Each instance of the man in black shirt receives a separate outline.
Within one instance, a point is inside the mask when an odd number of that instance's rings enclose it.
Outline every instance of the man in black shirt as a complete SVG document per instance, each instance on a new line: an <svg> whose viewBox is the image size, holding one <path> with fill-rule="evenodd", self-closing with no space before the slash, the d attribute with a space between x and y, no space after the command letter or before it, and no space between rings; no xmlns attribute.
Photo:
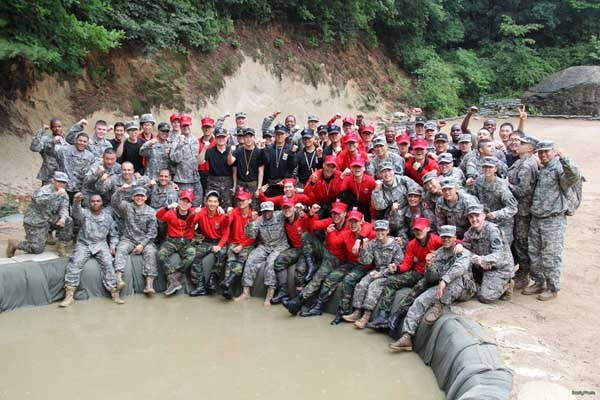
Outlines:
<svg viewBox="0 0 600 400"><path fill-rule="evenodd" d="M317 170L323 168L323 152L322 148L315 148L315 142L316 138L315 135L311 129L304 129L302 132L302 137L303 149L296 154L296 163L298 167L297 173L299 182L302 188L304 187L313 170Z"/></svg>
<svg viewBox="0 0 600 400"><path fill-rule="evenodd" d="M220 205L225 209L232 206L232 192L233 186L232 167L227 162L231 147L227 145L229 133L223 128L216 128L214 133L216 145L211 147L205 146L199 157L199 164L201 165L208 161L209 166L206 192L215 191L220 195Z"/></svg>
<svg viewBox="0 0 600 400"><path fill-rule="evenodd" d="M118 122L116 123L115 123L113 128L114 138L108 140L111 144L113 149L117 150L119 146L122 141L125 140L125 124L122 122Z"/></svg>
<svg viewBox="0 0 600 400"><path fill-rule="evenodd" d="M265 148L266 169L265 173L269 187L265 193L266 197L272 197L284 194L280 183L282 179L292 177L296 164L296 154L292 150L291 145L285 143L289 132L288 128L285 125L279 124L274 127L275 135L275 143Z"/></svg>
<svg viewBox="0 0 600 400"><path fill-rule="evenodd" d="M140 154L140 149L144 143L144 141L138 138L139 129L139 125L137 121L130 121L124 126L127 133L127 140L122 141L116 151L116 153L118 160L121 164L125 162L131 162L134 167L134 172L142 174L144 169L142 162L142 157Z"/></svg>
<svg viewBox="0 0 600 400"><path fill-rule="evenodd" d="M248 192L254 194L253 199L253 207L255 210L259 209L258 199L259 189L263 184L265 164L264 151L255 145L255 131L251 128L244 129L244 143L243 147L237 147L234 152L230 149L228 153L227 164L232 167L234 193L238 188L243 188Z"/></svg>

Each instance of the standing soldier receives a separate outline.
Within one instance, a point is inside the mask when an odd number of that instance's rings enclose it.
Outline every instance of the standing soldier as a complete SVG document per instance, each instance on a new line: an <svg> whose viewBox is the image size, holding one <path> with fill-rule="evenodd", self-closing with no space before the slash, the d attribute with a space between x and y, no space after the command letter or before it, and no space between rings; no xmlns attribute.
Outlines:
<svg viewBox="0 0 600 400"><path fill-rule="evenodd" d="M357 328L363 329L369 321L370 317L378 302L383 290L384 284L388 276L395 272L397 265L401 263L404 255L402 246L389 235L389 223L385 220L377 220L374 225L375 233L375 240L370 241L367 245L363 247L360 253L359 262L364 265L369 265L373 264L374 269L364 276L356 286L352 299L353 313L341 316L346 322L354 322Z"/></svg>
<svg viewBox="0 0 600 400"><path fill-rule="evenodd" d="M101 160L94 162L87 172L84 179L83 188L84 199L88 199L93 194L100 194L97 188L102 186L106 183L114 176L118 176L121 172L121 165L117 161L115 150L111 149L106 149Z"/></svg>
<svg viewBox="0 0 600 400"><path fill-rule="evenodd" d="M298 172L297 173L299 182L300 182L303 188L313 171L323 167L323 149L315 146L315 135L311 129L304 129L302 132L302 140L303 146L302 150L296 153L296 163Z"/></svg>
<svg viewBox="0 0 600 400"><path fill-rule="evenodd" d="M156 185L152 186L148 196L148 204L156 211L163 207L167 207L176 202L178 195L176 187L171 180L171 175L169 169L165 168L160 170L158 176L158 181ZM157 237L155 241L158 244L162 243L165 239L167 235L167 224L163 221L158 221L157 232Z"/></svg>
<svg viewBox="0 0 600 400"><path fill-rule="evenodd" d="M458 190L457 183L451 178L444 178L440 180L442 197L437 200L435 212L437 225L451 225L456 226L457 237L461 239L470 226L467 216L468 214L467 210L471 206L479 203L478 199L462 190Z"/></svg>
<svg viewBox="0 0 600 400"><path fill-rule="evenodd" d="M113 127L113 131L114 137L113 139L108 139L111 144L113 149L116 152L120 145L125 140L125 124L122 122L116 122Z"/></svg>
<svg viewBox="0 0 600 400"><path fill-rule="evenodd" d="M58 243L56 248L57 254L61 257L66 255L64 243L72 239L72 221L69 215L69 200L64 188L68 183L68 176L64 173L56 171L51 179L51 183L40 188L33 193L32 200L25 213L23 223L25 234L25 240L17 243L13 240L9 240L6 252L8 258L13 257L17 249L32 254L39 254L43 252L47 241L49 229L53 228L57 230Z"/></svg>
<svg viewBox="0 0 600 400"><path fill-rule="evenodd" d="M437 171L432 171L423 176L423 189L425 189L423 196L423 205L434 213L435 213L437 203L438 199L442 198L442 192L440 183L440 179L438 176Z"/></svg>
<svg viewBox="0 0 600 400"><path fill-rule="evenodd" d="M243 145L233 151L233 145L230 149L227 162L232 167L233 179L233 185L234 189L242 188L249 193L254 194L253 207L257 209L258 202L259 188L262 187L264 177L265 161L264 153L262 149L256 147L254 134L254 130L247 130L244 135L244 141Z"/></svg>
<svg viewBox="0 0 600 400"><path fill-rule="evenodd" d="M569 200L566 195L582 178L578 169L570 158L554 148L554 143L548 140L544 140L539 142L536 148L542 166L538 174L538 179L533 195L531 210L532 219L530 224L528 250L531 261L531 271L535 281L533 286L524 289L523 294L538 294L538 300L550 300L557 297L560 286L560 274L562 266L562 256L566 226L566 216L569 211Z"/></svg>
<svg viewBox="0 0 600 400"><path fill-rule="evenodd" d="M428 289L418 297L409 309L403 324L401 337L390 345L391 351L412 351L412 339L422 319L426 324L431 325L441 316L445 307L457 301L465 301L471 298L476 290L470 267L470 255L469 251L455 252L456 240L456 233L455 226L440 226L440 235L442 239L442 247L434 252L432 262L426 271L427 281L437 285Z"/></svg>
<svg viewBox="0 0 600 400"><path fill-rule="evenodd" d="M139 121L142 130L138 136L143 142L151 141L150 140L154 139L154 134L153 136L152 130L156 122L152 114L151 113L141 114Z"/></svg>
<svg viewBox="0 0 600 400"><path fill-rule="evenodd" d="M142 271L146 281L144 293L150 296L154 294L153 281L158 274L156 258L157 251L154 243L157 233L157 222L154 209L145 203L147 198L145 189L141 187L135 188L132 193L133 204L124 199L126 189L122 188L112 196L111 202L113 209L123 221L121 239L117 248L115 259L115 267L118 292L127 286L122 278L129 253L142 254L144 262Z"/></svg>
<svg viewBox="0 0 600 400"><path fill-rule="evenodd" d="M282 179L291 178L296 167L296 154L291 145L287 144L286 141L289 131L284 125L279 124L274 127L275 133L275 143L264 150L265 160L265 174L269 187L266 193L267 196L271 197L283 194L282 188L279 184Z"/></svg>
<svg viewBox="0 0 600 400"><path fill-rule="evenodd" d="M264 307L270 307L277 283L274 268L274 262L281 253L289 247L285 233L284 225L285 219L281 211L274 212L274 204L268 201L261 203L260 209L262 214L261 217L253 219L246 225L245 234L250 238L256 238L259 244L250 254L247 259L242 278L243 293L234 300L239 301L248 299L257 274L260 268L264 266L264 283L267 288L267 294L264 303Z"/></svg>
<svg viewBox="0 0 600 400"><path fill-rule="evenodd" d="M175 165L175 172L173 180L178 186L181 191L188 189L193 191L195 198L194 206L198 206L202 203L203 189L198 171L199 151L199 146L198 139L192 135L191 129L192 119L190 115L181 115L181 125L182 133L179 137L177 142L173 147L170 153L170 159Z"/></svg>
<svg viewBox="0 0 600 400"><path fill-rule="evenodd" d="M384 137L378 136L373 141L373 150L374 156L370 161L366 169L366 173L377 179L381 179L380 175L381 167L390 163L393 165L393 170L396 175L403 175L405 162L403 158L396 153L389 151Z"/></svg>
<svg viewBox="0 0 600 400"><path fill-rule="evenodd" d="M117 287L113 258L118 241L116 226L109 210L103 208L101 196L95 194L91 195L88 203L89 209L84 209L80 206L84 195L80 192L74 196L73 209L73 218L79 221L80 229L74 252L66 268L65 281L65 297L59 307L67 307L74 302L74 294L80 283L81 272L88 259L95 257L100 265L102 273L102 282L106 290L110 292L115 303L120 304L125 303L121 299Z"/></svg>
<svg viewBox="0 0 600 400"><path fill-rule="evenodd" d="M66 174L68 178L68 182L66 189L70 201L75 193L82 190L85 175L91 165L95 160L94 155L87 150L88 138L87 134L82 132L77 135L74 146L67 143L59 143L55 144L55 148L58 158L58 170Z"/></svg>
<svg viewBox="0 0 600 400"><path fill-rule="evenodd" d="M454 166L454 159L452 153L441 153L438 157L438 164L440 168L440 177L450 177L455 179L461 189L465 184L465 178L464 174L460 168Z"/></svg>
<svg viewBox="0 0 600 400"><path fill-rule="evenodd" d="M100 158L106 149L112 148L112 143L106 139L107 127L107 123L103 120L99 120L95 122L94 133L87 143L87 149L93 154L95 158ZM87 120L83 119L70 128L70 129L65 140L71 145L75 144L76 137L82 132L87 124Z"/></svg>
<svg viewBox="0 0 600 400"><path fill-rule="evenodd" d="M161 170L169 167L170 160L171 144L168 140L170 128L169 124L165 122L158 123L158 134L156 138L153 138L145 142L141 147L139 151L140 155L146 159L146 166L144 175L152 180L156 180Z"/></svg>
<svg viewBox="0 0 600 400"><path fill-rule="evenodd" d="M222 208L226 209L232 206L233 175L232 168L227 162L231 147L227 145L227 132L221 128L215 129L215 146L204 146L198 160L202 167L205 163L208 167L207 174L208 172L206 191L216 191L220 194Z"/></svg>
<svg viewBox="0 0 600 400"><path fill-rule="evenodd" d="M173 144L176 143L181 133L181 114L177 113L172 113L169 118L171 125L172 130L170 131L169 136L169 142Z"/></svg>
<svg viewBox="0 0 600 400"><path fill-rule="evenodd" d="M517 214L515 215L514 226L514 237L513 246L515 257L519 267L515 274L515 288L520 291L529 285L530 267L530 260L528 252L528 239L531 216L530 212L534 189L537 182L538 170L538 166L533 154L538 140L529 136L520 138L518 147L519 159L513 163L510 168L508 174L509 187L518 202ZM537 277L537 281L542 281L542 277Z"/></svg>
<svg viewBox="0 0 600 400"><path fill-rule="evenodd" d="M59 144L64 146L65 140L63 136L63 125L59 118L51 118L49 126L45 125L33 135L30 147L31 151L39 153L42 158L42 164L36 178L42 181L42 186L49 184L55 171L59 168L55 145ZM46 137L45 133L49 130L51 131L51 135Z"/></svg>
<svg viewBox="0 0 600 400"><path fill-rule="evenodd" d="M422 200L423 192L421 188L417 185L408 189L407 196L407 205L401 210L400 215L401 213L402 226L396 238L402 239L402 243L406 243L414 238L413 230L412 229L415 219L420 218L427 218L430 222L430 226L431 232L437 232L437 228L435 220L435 214L429 209L425 207Z"/></svg>
<svg viewBox="0 0 600 400"><path fill-rule="evenodd" d="M101 195L106 205L110 205L110 201L113 195L119 190L124 187L128 190L132 190L138 187L150 186L154 184L154 181L150 181L146 176L138 177L134 172L134 165L126 160L121 166L120 174L116 175L111 175L108 179L104 180L98 179L96 182L95 192ZM130 199L129 195L126 199ZM118 220L117 223L119 225Z"/></svg>

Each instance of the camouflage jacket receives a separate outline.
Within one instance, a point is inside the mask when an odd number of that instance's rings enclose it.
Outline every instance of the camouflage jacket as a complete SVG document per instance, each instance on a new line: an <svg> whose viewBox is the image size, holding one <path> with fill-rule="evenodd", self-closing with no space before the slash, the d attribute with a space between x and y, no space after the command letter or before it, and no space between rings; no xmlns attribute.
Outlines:
<svg viewBox="0 0 600 400"><path fill-rule="evenodd" d="M448 225L454 225L457 229L457 236L461 238L470 225L467 218L467 209L474 204L480 204L477 198L461 190L459 190L457 194L458 198L455 204L451 205L442 197L437 199L435 213L437 226Z"/></svg>
<svg viewBox="0 0 600 400"><path fill-rule="evenodd" d="M366 265L374 264L374 268L385 275L388 275L388 268L389 264L400 264L404 257L404 253L402 245L401 245L390 237L389 243L385 244L376 239L369 241L365 247L361 248L359 258L359 263Z"/></svg>
<svg viewBox="0 0 600 400"><path fill-rule="evenodd" d="M67 143L63 144L55 144L55 151L57 152L59 164L59 170L67 174L69 178L69 181L67 185L67 191L73 192L82 190L83 183L85 175L89 168L96 160L93 154L87 150L83 150L82 152L77 151L76 147Z"/></svg>
<svg viewBox="0 0 600 400"><path fill-rule="evenodd" d="M178 192L174 189L174 185L171 181L165 188L161 187L157 184L152 187L149 193L149 198L148 203L153 209L157 210L170 204L177 201L178 197Z"/></svg>
<svg viewBox="0 0 600 400"><path fill-rule="evenodd" d="M533 197L533 193L537 182L538 170L538 166L533 156L529 156L523 159L519 159L509 167L508 176L509 188L518 202L518 209L517 214L521 216L525 216L529 215Z"/></svg>
<svg viewBox="0 0 600 400"><path fill-rule="evenodd" d="M400 231L398 235L403 238L406 242L414 237L412 229L414 218L418 215L421 217L429 219L430 223L431 232L435 233L437 230L436 218L434 212L429 209L420 206L418 212L414 212L407 204L401 211L402 219L402 225Z"/></svg>
<svg viewBox="0 0 600 400"><path fill-rule="evenodd" d="M434 251L432 264L426 268L425 277L429 284L434 285L438 283L442 279L446 284L461 279L463 288L474 288L474 282L471 267L471 253L467 250L463 250L461 253L455 254L455 247L448 249L441 247Z"/></svg>
<svg viewBox="0 0 600 400"><path fill-rule="evenodd" d="M390 152L388 151L387 155L383 160L376 156L371 160L369 162L366 169L366 173L372 176L376 179L379 179L378 176L381 166L386 162L392 163L396 175L403 175L404 171L405 164L405 160L396 153Z"/></svg>
<svg viewBox="0 0 600 400"><path fill-rule="evenodd" d="M138 178L134 175L129 182L125 182L123 178L121 174L111 176L109 179L103 182L97 180L95 186L95 192L101 195L104 204L106 205L110 204L113 194L117 192L124 183L130 184L130 188L125 192L126 196L125 200L130 201L131 193L132 189L141 186L147 186L150 180L145 176Z"/></svg>
<svg viewBox="0 0 600 400"><path fill-rule="evenodd" d="M465 233L463 241L463 246L474 254L480 256L483 264L492 264L494 270L499 271L503 276L508 277L512 276L514 265L513 258L509 248L502 235L500 228L495 224L485 220L482 232L477 232L475 229L471 228Z"/></svg>
<svg viewBox="0 0 600 400"><path fill-rule="evenodd" d="M244 230L245 233L248 238L253 239L258 238L261 244L270 248L273 250L283 250L289 247L285 230L285 219L281 211L275 211L271 219L267 220L260 216L256 221L249 221Z"/></svg>
<svg viewBox="0 0 600 400"><path fill-rule="evenodd" d="M470 178L476 179L478 177L482 174L481 159L482 158L480 152L476 150L474 150L464 156L464 157L461 161L460 168L463 172L467 179ZM505 154L501 151L497 150L495 155L497 162L496 161L497 170L496 175L504 179L507 175L508 169L506 165L506 159Z"/></svg>
<svg viewBox="0 0 600 400"><path fill-rule="evenodd" d="M31 202L24 214L24 223L29 225L38 226L47 224L51 224L62 218L66 220L69 218L69 199L67 194L58 194L55 190L52 184L48 184L36 190L33 194Z"/></svg>
<svg viewBox="0 0 600 400"><path fill-rule="evenodd" d="M502 226L507 226L513 223L513 218L517 211L518 204L505 181L497 178L491 183L486 182L484 177L480 176L475 182L472 187L472 194L475 195L483 206L486 213L492 212L496 212L496 219L494 222Z"/></svg>
<svg viewBox="0 0 600 400"><path fill-rule="evenodd" d="M566 213L568 207L566 193L570 187L574 186L581 177L578 169L570 158L565 156L560 160L557 156L539 170L537 183L533 195L531 210L531 214L537 218L544 218L564 214Z"/></svg>
<svg viewBox="0 0 600 400"><path fill-rule="evenodd" d="M451 171L450 171L446 174L441 174L440 178L441 177L450 177L454 179L457 183L458 187L461 189L464 187L466 179L464 174L462 170L461 169L457 167L453 167Z"/></svg>
<svg viewBox="0 0 600 400"><path fill-rule="evenodd" d="M55 171L59 168L58 157L55 148L55 143L52 135L49 136L44 134L45 133L44 129L39 129L33 136L30 146L30 150L34 152L38 152L42 158L42 164L36 178L45 183L49 182ZM64 137L59 144L66 144Z"/></svg>
<svg viewBox="0 0 600 400"><path fill-rule="evenodd" d="M174 144L170 152L170 160L174 163L175 171L173 181L177 183L197 183L200 179L198 169L199 147L199 143L197 138L191 135L183 141L178 140L176 144Z"/></svg>
<svg viewBox="0 0 600 400"><path fill-rule="evenodd" d="M107 168L104 164L103 161L99 160L92 164L92 165L88 170L85 176L83 184L82 192L86 195L97 193L96 185L99 183L99 179L106 173L109 177L109 179L120 174L121 172L121 166L119 163L115 163L111 168ZM102 165L106 170L102 173L98 173L98 168ZM107 199L106 202L107 204L109 199Z"/></svg>
<svg viewBox="0 0 600 400"><path fill-rule="evenodd" d="M122 220L122 237L129 240L135 244L141 244L145 246L156 238L157 234L157 226L156 211L151 207L145 204L139 208L133 204L125 200L125 196L128 196L127 192L118 191L111 197L111 204L113 209Z"/></svg>
<svg viewBox="0 0 600 400"><path fill-rule="evenodd" d="M109 148L112 148L112 144L106 138L102 139L98 139L93 133L89 139L87 149L97 158L101 158L105 150ZM76 137L78 133L83 132L84 128L79 124L75 124L70 128L66 137L66 142L72 145L75 143Z"/></svg>
<svg viewBox="0 0 600 400"><path fill-rule="evenodd" d="M407 195L408 191L413 185L418 187L418 184L410 178L406 176L395 175L393 183L389 186L383 183L381 189L374 189L371 196L371 205L376 210L386 210L391 207L393 203L397 202L399 205L399 209L403 208L407 203Z"/></svg>
<svg viewBox="0 0 600 400"><path fill-rule="evenodd" d="M167 142L163 144L159 143L153 143L150 141L146 141L140 149L140 155L146 158L146 162L145 175L150 179L157 179L161 169L169 169L170 163L170 152L172 147L171 143Z"/></svg>
<svg viewBox="0 0 600 400"><path fill-rule="evenodd" d="M89 246L92 253L104 247L108 244L111 250L115 250L118 243L118 234L116 224L112 217L111 211L103 207L98 215L94 215L89 209L82 208L80 203L74 202L72 209L72 216L74 220L78 222L81 227L78 234L77 243Z"/></svg>

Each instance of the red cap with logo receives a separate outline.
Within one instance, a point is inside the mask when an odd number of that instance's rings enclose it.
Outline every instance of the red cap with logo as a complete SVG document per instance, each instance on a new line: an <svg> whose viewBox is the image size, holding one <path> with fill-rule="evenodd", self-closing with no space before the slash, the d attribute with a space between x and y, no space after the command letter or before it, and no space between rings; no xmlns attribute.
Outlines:
<svg viewBox="0 0 600 400"><path fill-rule="evenodd" d="M422 230L430 226L430 220L421 216L417 215L414 219L413 224L413 229Z"/></svg>
<svg viewBox="0 0 600 400"><path fill-rule="evenodd" d="M286 197L284 195L284 199L282 204L282 208L291 207L295 207L295 203L292 198Z"/></svg>
<svg viewBox="0 0 600 400"><path fill-rule="evenodd" d="M335 155L329 155L325 157L325 161L324 164L327 165L335 165L337 168L337 164L336 157Z"/></svg>
<svg viewBox="0 0 600 400"><path fill-rule="evenodd" d="M365 167L366 163L364 158L360 157L355 157L357 158L353 159L350 165L351 167L358 166Z"/></svg>
<svg viewBox="0 0 600 400"><path fill-rule="evenodd" d="M375 132L375 127L372 125L363 125L360 129L360 133L368 132L373 133Z"/></svg>
<svg viewBox="0 0 600 400"><path fill-rule="evenodd" d="M417 139L413 141L412 146L413 149L427 149L428 145L426 140L424 139Z"/></svg>
<svg viewBox="0 0 600 400"><path fill-rule="evenodd" d="M243 190L244 189L239 189L235 197L239 200L248 200L252 199L252 194Z"/></svg>
<svg viewBox="0 0 600 400"><path fill-rule="evenodd" d="M195 198L195 196L192 190L191 189L187 189L183 191L182 191L179 196L179 199L186 199L190 201L191 202L193 202Z"/></svg>
<svg viewBox="0 0 600 400"><path fill-rule="evenodd" d="M170 120L171 124L176 120L180 120L181 118L181 114L177 113L172 113L170 116Z"/></svg>
<svg viewBox="0 0 600 400"><path fill-rule="evenodd" d="M210 118L209 116L205 116L205 117L201 119L201 125L202 127L206 126L210 127L214 127L214 119Z"/></svg>
<svg viewBox="0 0 600 400"><path fill-rule="evenodd" d="M401 134L403 135L398 136L396 140L398 144L410 144L410 136L406 134Z"/></svg>
<svg viewBox="0 0 600 400"><path fill-rule="evenodd" d="M180 114L180 122L181 126L188 126L192 125L192 118L191 116L186 114L182 114L181 116Z"/></svg>
<svg viewBox="0 0 600 400"><path fill-rule="evenodd" d="M348 214L347 220L353 220L362 221L364 217L364 216L355 206Z"/></svg>
<svg viewBox="0 0 600 400"><path fill-rule="evenodd" d="M332 204L331 211L336 213L340 214L346 211L347 209L347 204L343 203L340 199L336 199L336 201Z"/></svg>
<svg viewBox="0 0 600 400"><path fill-rule="evenodd" d="M353 117L349 116L345 116L342 120L342 125L347 124L354 125L355 123L355 121Z"/></svg>
<svg viewBox="0 0 600 400"><path fill-rule="evenodd" d="M286 178L281 181L282 186L283 185L289 184L291 183L292 185L296 185L297 182L295 178Z"/></svg>
<svg viewBox="0 0 600 400"><path fill-rule="evenodd" d="M348 133L343 139L343 143L346 144L351 142L358 143L362 142L361 138L357 135L353 133Z"/></svg>

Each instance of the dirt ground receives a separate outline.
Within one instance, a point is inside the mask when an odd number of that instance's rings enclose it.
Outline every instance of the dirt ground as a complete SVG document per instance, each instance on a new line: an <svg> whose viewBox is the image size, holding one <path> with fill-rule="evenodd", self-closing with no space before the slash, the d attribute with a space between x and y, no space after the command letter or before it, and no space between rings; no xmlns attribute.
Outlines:
<svg viewBox="0 0 600 400"><path fill-rule="evenodd" d="M479 321L488 331L491 339L495 340L505 361L514 373L513 399L589 399L600 398L600 375L597 370L600 348L595 341L600 337L600 315L599 311L600 293L597 288L600 283L600 259L598 248L593 241L593 237L600 229L600 214L594 206L600 198L600 179L593 172L593 164L600 156L600 123L592 121L530 118L525 127L526 132L539 138L553 139L567 154L573 157L586 179L583 202L576 215L568 219L568 229L563 260L562 289L558 298L550 302L540 302L533 297L516 294L511 301L490 305L485 305L472 301L453 307L454 311L464 314ZM1 151L0 166L6 178L0 190L24 193L31 190L38 164L38 156L28 151L27 143L13 137L5 138ZM11 237L23 237L22 229L18 224L0 223L0 252L4 253L6 240ZM480 120L471 122L475 128L480 124Z"/></svg>

